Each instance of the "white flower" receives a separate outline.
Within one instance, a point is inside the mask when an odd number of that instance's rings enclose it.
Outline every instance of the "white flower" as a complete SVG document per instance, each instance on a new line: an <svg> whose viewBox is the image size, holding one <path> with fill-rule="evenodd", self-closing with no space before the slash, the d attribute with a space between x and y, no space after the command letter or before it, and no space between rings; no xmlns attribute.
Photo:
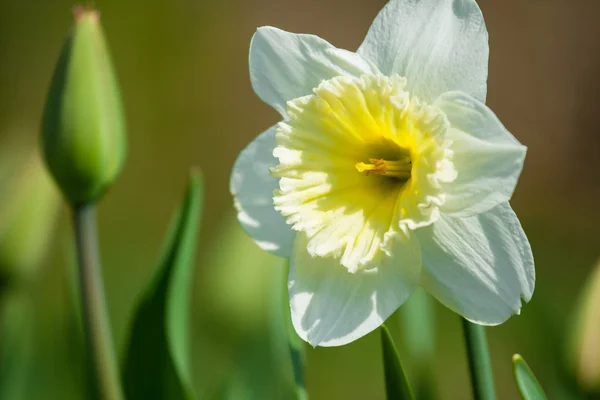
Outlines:
<svg viewBox="0 0 600 400"><path fill-rule="evenodd" d="M535 273L530 245L508 201L518 181L526 151L485 104L489 39L481 12L474 0L392 0L378 15L357 53L341 50L316 36L290 33L271 27L260 27L252 39L249 58L252 86L259 97L282 114L283 121L258 136L240 155L234 167L230 185L241 225L262 248L290 259L289 291L293 325L300 336L315 346L337 346L356 340L381 325L420 285L450 309L477 323L495 326L521 310L521 298L528 302L534 289Z"/></svg>

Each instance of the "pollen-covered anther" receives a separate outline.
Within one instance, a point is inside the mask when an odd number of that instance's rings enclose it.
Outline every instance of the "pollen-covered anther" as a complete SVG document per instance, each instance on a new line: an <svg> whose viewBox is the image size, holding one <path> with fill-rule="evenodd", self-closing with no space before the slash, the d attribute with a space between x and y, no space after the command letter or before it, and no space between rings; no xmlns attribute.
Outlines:
<svg viewBox="0 0 600 400"><path fill-rule="evenodd" d="M366 175L381 175L405 181L409 179L411 175L412 164L410 158L406 157L398 160L388 160L372 158L369 158L369 163L360 162L355 165L355 168L360 172L365 172Z"/></svg>

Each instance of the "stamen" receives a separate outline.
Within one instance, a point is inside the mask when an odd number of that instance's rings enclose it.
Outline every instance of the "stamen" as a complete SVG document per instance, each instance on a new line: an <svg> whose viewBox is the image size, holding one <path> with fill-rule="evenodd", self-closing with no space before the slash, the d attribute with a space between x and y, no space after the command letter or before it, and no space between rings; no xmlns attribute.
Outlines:
<svg viewBox="0 0 600 400"><path fill-rule="evenodd" d="M358 162L354 167L360 172L365 172L366 175L381 175L403 180L407 180L410 178L412 165L410 158L406 157L401 158L403 159L390 161L381 159L369 158L369 163Z"/></svg>

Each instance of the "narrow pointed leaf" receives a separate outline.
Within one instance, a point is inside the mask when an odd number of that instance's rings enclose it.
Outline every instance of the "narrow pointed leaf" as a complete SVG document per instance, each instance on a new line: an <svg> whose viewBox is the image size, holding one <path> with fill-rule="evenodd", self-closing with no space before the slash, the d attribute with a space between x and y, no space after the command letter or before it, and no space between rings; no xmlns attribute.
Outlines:
<svg viewBox="0 0 600 400"><path fill-rule="evenodd" d="M414 396L411 388L401 363L397 350L390 334L385 325L382 325L380 329L381 335L383 356L387 399L392 400L414 400Z"/></svg>
<svg viewBox="0 0 600 400"><path fill-rule="evenodd" d="M526 400L543 400L547 399L544 391L526 362L518 353L513 356L513 370L516 383L523 399Z"/></svg>
<svg viewBox="0 0 600 400"><path fill-rule="evenodd" d="M193 173L184 199L171 225L157 269L150 283L144 292L134 317L129 342L124 361L124 383L127 400L148 399L194 399L187 356L190 352L187 334L188 330L189 308L194 256L198 226L202 203L202 185L200 175Z"/></svg>

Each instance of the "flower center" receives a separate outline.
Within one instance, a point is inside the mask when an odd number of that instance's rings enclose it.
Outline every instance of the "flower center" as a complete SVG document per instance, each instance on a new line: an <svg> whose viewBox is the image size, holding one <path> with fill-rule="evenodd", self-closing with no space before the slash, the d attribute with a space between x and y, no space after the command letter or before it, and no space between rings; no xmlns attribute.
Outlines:
<svg viewBox="0 0 600 400"><path fill-rule="evenodd" d="M380 267L391 255L393 245L402 242L409 231L431 224L439 217L438 206L444 203L443 182L453 178L453 163L444 138L449 125L447 119L441 111L410 96L406 89L406 80L400 76L366 75L359 77L340 76L321 82L311 94L287 102L287 112L289 119L279 124L276 135L277 146L272 154L279 159L279 165L271 169L272 176L280 178L279 189L274 192L274 205L294 230L301 232L308 239L307 250L312 257L334 257L351 272Z"/></svg>
<svg viewBox="0 0 600 400"><path fill-rule="evenodd" d="M409 157L405 157L399 160L388 160L372 158L368 159L369 163L360 162L355 165L355 167L359 172L363 172L367 175L380 175L385 176L403 181L407 181L410 177L411 173L412 165L411 161Z"/></svg>

